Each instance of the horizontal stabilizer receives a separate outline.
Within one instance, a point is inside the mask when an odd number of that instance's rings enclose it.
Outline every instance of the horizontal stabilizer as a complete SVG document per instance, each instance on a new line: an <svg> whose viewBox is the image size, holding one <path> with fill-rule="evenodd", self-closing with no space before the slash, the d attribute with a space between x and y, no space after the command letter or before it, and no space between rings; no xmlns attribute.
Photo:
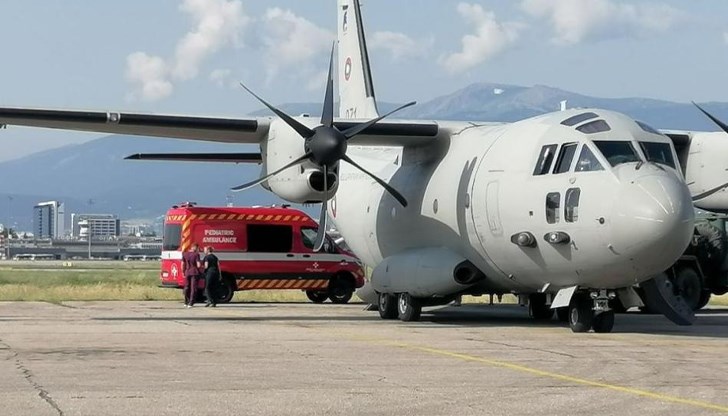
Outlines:
<svg viewBox="0 0 728 416"><path fill-rule="evenodd" d="M235 163L262 163L262 155L259 153L151 153L143 154L132 154L124 159L129 160L140 160L165 161L200 162Z"/></svg>

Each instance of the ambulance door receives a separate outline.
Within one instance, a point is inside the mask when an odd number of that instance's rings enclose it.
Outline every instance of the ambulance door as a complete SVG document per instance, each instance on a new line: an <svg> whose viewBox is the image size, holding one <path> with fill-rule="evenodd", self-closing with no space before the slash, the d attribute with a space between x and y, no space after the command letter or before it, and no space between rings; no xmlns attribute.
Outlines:
<svg viewBox="0 0 728 416"><path fill-rule="evenodd" d="M247 251L245 258L247 264L248 275L259 276L266 278L280 278L295 277L300 268L299 264L303 260L300 253L297 253L294 244L294 228L290 225L284 225L260 223L249 224L247 226Z"/></svg>
<svg viewBox="0 0 728 416"><path fill-rule="evenodd" d="M309 226L300 228L299 233L301 240L303 257L306 262L306 272L312 274L320 275L321 274L334 273L338 263L333 259L336 258L336 247L328 236L326 236L323 247L319 253L314 252L313 249L317 234L317 229Z"/></svg>

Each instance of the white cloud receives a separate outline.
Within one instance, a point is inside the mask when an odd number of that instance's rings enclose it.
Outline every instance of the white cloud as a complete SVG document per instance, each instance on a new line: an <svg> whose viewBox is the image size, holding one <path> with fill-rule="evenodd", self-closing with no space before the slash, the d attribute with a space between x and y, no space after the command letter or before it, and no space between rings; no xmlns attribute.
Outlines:
<svg viewBox="0 0 728 416"><path fill-rule="evenodd" d="M304 18L298 16L289 10L285 10L276 7L268 9L263 18L264 31L263 38L263 44L266 49L266 58L269 71L268 75L269 79L275 76L281 69L285 68L290 72L299 72L303 69L300 65L308 65L316 58L330 51L335 37L333 33L318 26Z"/></svg>
<svg viewBox="0 0 728 416"><path fill-rule="evenodd" d="M674 8L667 5L652 3L631 4L627 3L618 3L612 0L523 0L521 7L527 13L535 17L549 20L555 32L554 42L562 44L574 44L587 40L596 40L639 35L651 32L662 32L671 28L681 16L681 12Z"/></svg>
<svg viewBox="0 0 728 416"><path fill-rule="evenodd" d="M210 55L218 51L222 47L240 42L239 34L250 21L243 11L242 3L238 0L233 1L221 0L185 0L180 7L182 11L190 15L195 23L195 28L184 36L179 42L176 49L173 76L178 79L185 80L195 78L199 71L200 64Z"/></svg>
<svg viewBox="0 0 728 416"><path fill-rule="evenodd" d="M151 101L162 99L172 94L174 88L171 82L166 79L168 72L167 66L162 58L155 56L150 56L143 52L136 52L131 54L127 58L127 62L126 79L135 87L135 92L130 95L130 99L140 99Z"/></svg>
<svg viewBox="0 0 728 416"><path fill-rule="evenodd" d="M220 87L224 87L225 85L229 85L230 83L232 72L230 69L216 69L211 72L209 76L209 80L216 84L216 85Z"/></svg>
<svg viewBox="0 0 728 416"><path fill-rule="evenodd" d="M415 58L425 56L428 49L434 44L434 39L416 41L410 37L403 33L387 31L381 31L379 32L374 32L368 42L368 47L373 50L380 49L388 51L394 59Z"/></svg>
<svg viewBox="0 0 728 416"><path fill-rule="evenodd" d="M457 9L461 16L476 29L474 34L465 35L462 39L462 50L440 58L440 64L451 73L463 72L484 62L500 53L518 39L519 33L524 25L512 22L500 23L496 20L494 13L484 10L479 4L459 3Z"/></svg>
<svg viewBox="0 0 728 416"><path fill-rule="evenodd" d="M173 81L187 81L197 77L201 66L206 59L223 48L231 46L241 45L241 34L251 19L245 14L240 0L183 0L180 6L180 10L190 15L193 22L193 28L178 41L173 58L166 60L158 56L152 56L142 52L136 52L127 56L126 69L126 78L133 88L133 92L129 94L130 99L158 100L171 95L174 89ZM223 74L217 74L218 78Z"/></svg>

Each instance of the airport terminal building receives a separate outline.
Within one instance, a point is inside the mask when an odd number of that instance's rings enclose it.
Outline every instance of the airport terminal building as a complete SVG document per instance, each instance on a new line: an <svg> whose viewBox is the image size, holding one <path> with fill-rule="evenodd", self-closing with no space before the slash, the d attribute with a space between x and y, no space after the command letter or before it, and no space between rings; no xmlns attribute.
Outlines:
<svg viewBox="0 0 728 416"><path fill-rule="evenodd" d="M111 239L121 236L121 225L119 217L113 214L77 214L75 213L71 215L72 231L72 237L76 238L85 239L90 235L96 240Z"/></svg>

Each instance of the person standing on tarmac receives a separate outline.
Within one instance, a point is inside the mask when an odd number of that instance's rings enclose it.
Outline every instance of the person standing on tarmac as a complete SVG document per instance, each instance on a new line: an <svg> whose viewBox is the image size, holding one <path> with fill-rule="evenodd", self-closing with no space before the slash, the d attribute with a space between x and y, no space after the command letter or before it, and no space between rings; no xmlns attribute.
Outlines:
<svg viewBox="0 0 728 416"><path fill-rule="evenodd" d="M218 257L213 254L213 248L207 245L204 249L205 256L203 260L205 271L205 295L207 299L206 307L213 306L211 307L216 307L215 296L214 296L216 284L220 278L220 274L219 261Z"/></svg>
<svg viewBox="0 0 728 416"><path fill-rule="evenodd" d="M182 266L182 271L185 277L184 295L185 299L185 306L190 309L194 304L195 300L197 283L201 273L201 265L199 251L199 247L196 243L191 246L189 251L183 253Z"/></svg>

